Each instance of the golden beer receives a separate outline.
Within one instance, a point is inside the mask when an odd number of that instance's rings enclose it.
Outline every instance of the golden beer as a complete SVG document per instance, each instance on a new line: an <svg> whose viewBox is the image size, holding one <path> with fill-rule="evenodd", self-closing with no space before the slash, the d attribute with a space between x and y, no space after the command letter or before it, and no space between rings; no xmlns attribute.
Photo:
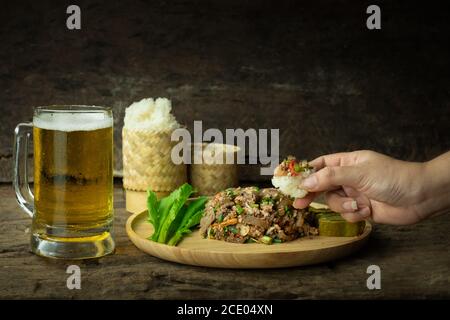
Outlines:
<svg viewBox="0 0 450 320"><path fill-rule="evenodd" d="M113 203L112 150L112 127L93 130L77 131L65 131L44 129L35 126L33 130L34 141L35 169L34 175L35 213L34 223L39 228L45 228L47 235L62 237L100 236L103 230L108 231L112 221Z"/></svg>
<svg viewBox="0 0 450 320"><path fill-rule="evenodd" d="M34 252L44 256L73 259L82 259L102 256L114 251L114 243L110 234L113 220L113 138L112 113L110 109L99 107L69 106L43 107L35 109L33 121L34 157L34 199L32 207L32 224L31 247Z"/></svg>

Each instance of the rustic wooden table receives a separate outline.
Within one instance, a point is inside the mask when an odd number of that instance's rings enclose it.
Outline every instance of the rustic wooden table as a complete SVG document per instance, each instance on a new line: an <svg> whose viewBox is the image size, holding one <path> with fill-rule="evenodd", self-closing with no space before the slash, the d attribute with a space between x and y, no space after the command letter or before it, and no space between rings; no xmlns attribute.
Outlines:
<svg viewBox="0 0 450 320"><path fill-rule="evenodd" d="M118 184L115 189L115 236L117 247L116 254L101 259L78 262L49 260L30 254L28 244L30 220L16 204L13 191L9 184L2 184L0 190L0 299L19 299L23 298L42 299L194 299L287 299L324 298L328 299L405 298L450 298L450 256L449 247L450 215L444 215L417 225L408 227L376 226L368 245L353 256L327 264L305 267L270 270L222 270L187 266L163 261L140 252L129 240L125 232L125 223L129 214L125 211L124 193ZM81 269L81 290L70 290L66 288L67 266L77 263ZM381 268L381 290L368 290L366 286L367 267L374 264Z"/></svg>

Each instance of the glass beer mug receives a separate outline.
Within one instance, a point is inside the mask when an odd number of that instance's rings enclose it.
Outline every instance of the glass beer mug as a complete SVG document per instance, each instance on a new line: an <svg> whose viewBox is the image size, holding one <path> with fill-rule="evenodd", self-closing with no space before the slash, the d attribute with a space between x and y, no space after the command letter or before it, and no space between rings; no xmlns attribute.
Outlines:
<svg viewBox="0 0 450 320"><path fill-rule="evenodd" d="M13 183L18 203L32 218L31 237L31 250L36 254L47 257L70 259L82 259L100 257L113 252L115 246L111 235L113 219L113 116L110 108L91 106L50 106L34 108L33 123L22 123L15 128L14 154L14 172ZM27 154L31 131L33 135L34 149L34 196L28 183L27 170Z"/></svg>

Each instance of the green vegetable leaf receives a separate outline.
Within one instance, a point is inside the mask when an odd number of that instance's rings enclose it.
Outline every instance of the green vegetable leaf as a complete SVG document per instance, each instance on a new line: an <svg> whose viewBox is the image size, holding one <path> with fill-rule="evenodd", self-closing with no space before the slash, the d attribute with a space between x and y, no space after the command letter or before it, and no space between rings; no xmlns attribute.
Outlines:
<svg viewBox="0 0 450 320"><path fill-rule="evenodd" d="M177 194L176 190L175 190L168 196L161 199L158 203L158 210L157 208L159 220L158 223L158 228L155 228L155 230L152 236L151 235L151 240L156 241L157 241L161 230L161 227L172 205Z"/></svg>
<svg viewBox="0 0 450 320"><path fill-rule="evenodd" d="M147 190L147 202L148 216L148 220L153 226L155 231L158 229L159 225L159 219L158 202L156 194L151 190L149 190L151 189Z"/></svg>
<svg viewBox="0 0 450 320"><path fill-rule="evenodd" d="M185 228L189 228L189 229L199 224L201 219L203 215L203 209L196 212L196 213L192 215L190 219L189 219L184 227Z"/></svg>
<svg viewBox="0 0 450 320"><path fill-rule="evenodd" d="M185 213L183 219L180 224L180 228L182 228L186 226L188 221L190 220L192 216L196 214L202 208L201 212L203 212L203 210L204 206L208 199L207 197L199 197L199 198L193 201L189 204Z"/></svg>
<svg viewBox="0 0 450 320"><path fill-rule="evenodd" d="M149 239L154 241L171 245L177 245L184 235L191 232L190 229L199 224L202 217L205 205L208 199L207 197L200 197L188 203L187 201L194 191L191 185L187 184L183 184L182 186L172 192L169 196L165 197L158 201L156 194L150 190L147 191L147 198L148 220L153 226L155 231Z"/></svg>
<svg viewBox="0 0 450 320"><path fill-rule="evenodd" d="M185 205L184 204L177 214L175 219L170 226L167 235L165 243L167 243L170 239L177 231L178 230L182 228L181 225L181 223L185 215L187 210L187 206Z"/></svg>
<svg viewBox="0 0 450 320"><path fill-rule="evenodd" d="M182 238L185 234L191 233L190 227L191 228L199 224L201 219L203 215L203 208L192 215L191 216L186 222L185 226L178 229L168 242L168 245L172 245L173 246L177 245Z"/></svg>
<svg viewBox="0 0 450 320"><path fill-rule="evenodd" d="M187 229L184 229L177 231L173 237L169 240L167 244L171 246L176 246L185 234L187 234L191 232L191 230Z"/></svg>
<svg viewBox="0 0 450 320"><path fill-rule="evenodd" d="M177 217L179 212L183 207L186 201L192 193L193 189L191 185L185 183L179 188L173 192L174 196L173 202L164 218L164 219L160 226L160 232L158 236L158 242L165 243L169 240L171 236L170 231L172 231L175 226L171 227Z"/></svg>

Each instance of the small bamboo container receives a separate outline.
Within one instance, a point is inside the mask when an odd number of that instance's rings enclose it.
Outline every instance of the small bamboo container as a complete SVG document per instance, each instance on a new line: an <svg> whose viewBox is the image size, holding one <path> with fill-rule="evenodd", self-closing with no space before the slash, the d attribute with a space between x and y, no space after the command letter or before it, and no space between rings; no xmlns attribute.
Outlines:
<svg viewBox="0 0 450 320"><path fill-rule="evenodd" d="M190 182L198 192L198 195L212 195L225 189L231 187L236 187L238 184L238 169L236 164L237 156L239 149L237 146L222 144L207 144L193 144L192 159L193 164L190 166L189 171ZM199 164L195 164L194 160L196 151L201 151L203 152L203 163ZM227 155L233 159L233 164L226 164ZM205 163L206 158L210 159L208 163Z"/></svg>
<svg viewBox="0 0 450 320"><path fill-rule="evenodd" d="M122 133L123 171L123 184L126 191L126 206L128 211L134 212L145 209L146 197L146 190L150 189L157 193L159 197L167 195L187 181L187 171L186 164L176 165L172 162L171 155L171 150L175 143L171 141L171 131L157 132L138 130L132 130L123 128Z"/></svg>

